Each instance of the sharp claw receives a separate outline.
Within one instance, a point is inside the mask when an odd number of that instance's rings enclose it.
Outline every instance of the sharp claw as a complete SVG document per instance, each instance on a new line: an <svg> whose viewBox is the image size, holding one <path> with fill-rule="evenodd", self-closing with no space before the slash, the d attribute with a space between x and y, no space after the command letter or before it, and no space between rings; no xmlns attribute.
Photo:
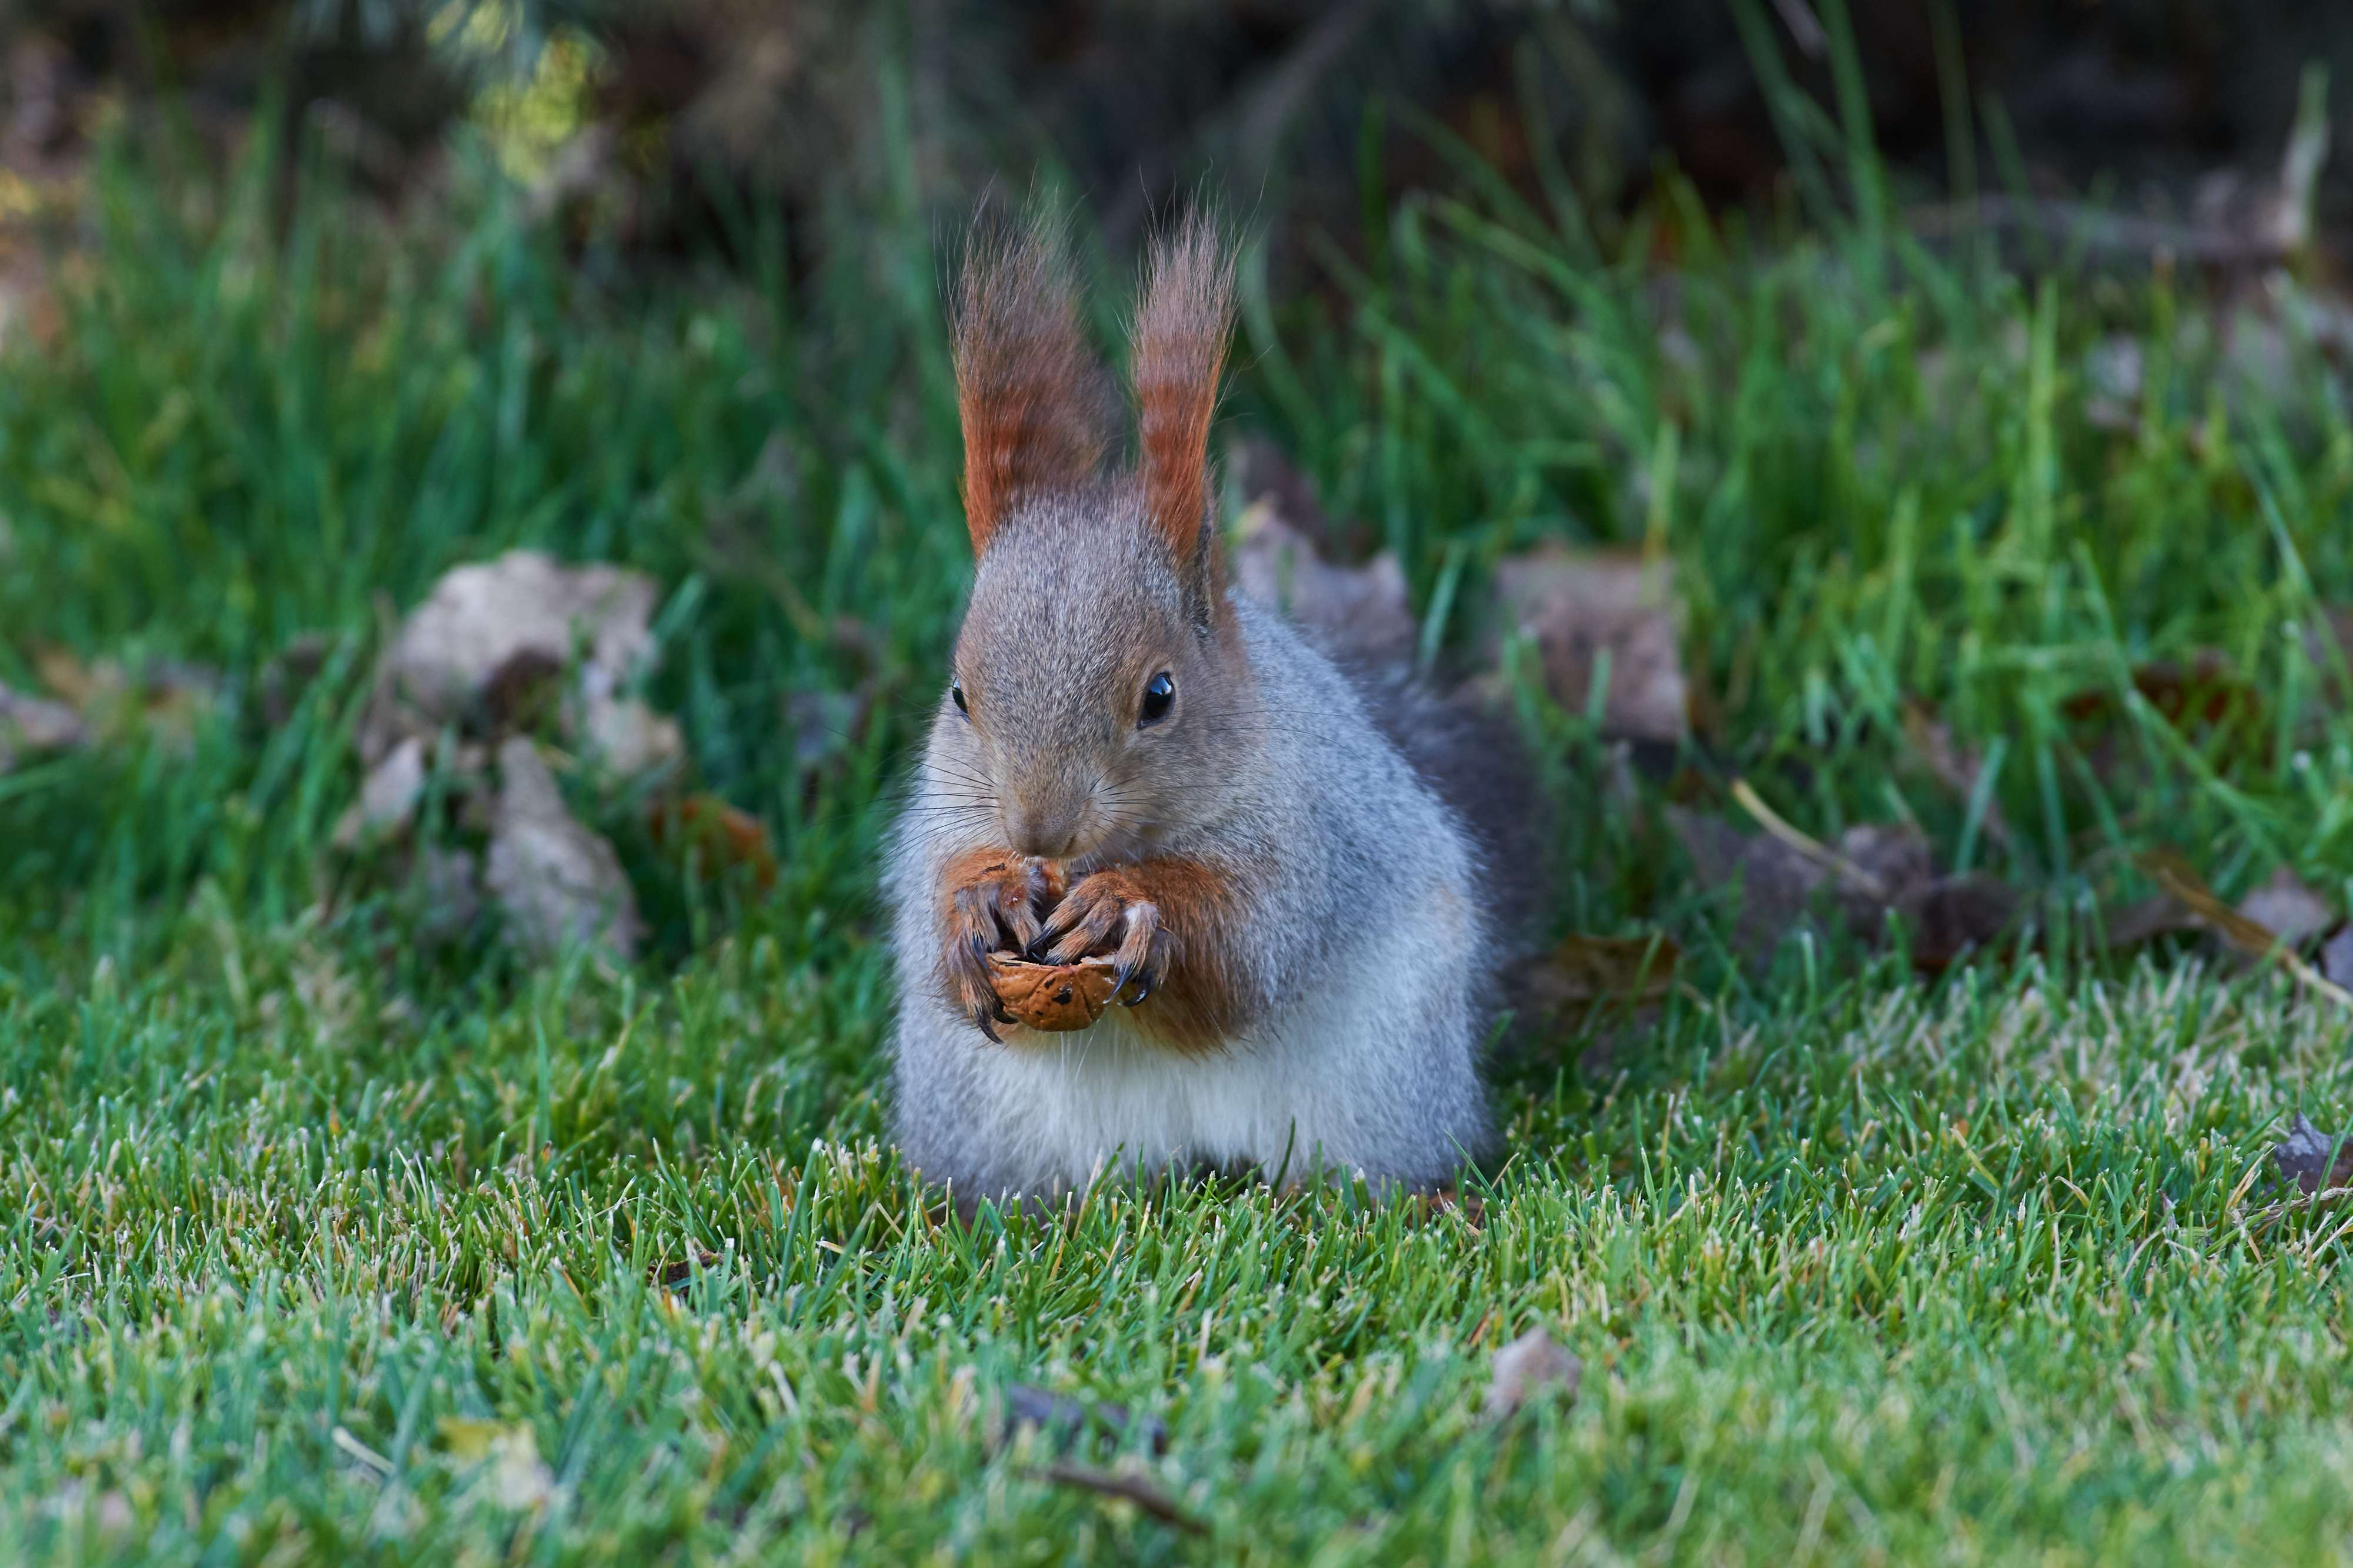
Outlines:
<svg viewBox="0 0 2353 1568"><path fill-rule="evenodd" d="M1122 1005L1132 1008L1142 1005L1152 994L1154 987L1152 977L1147 973L1135 976L1134 983L1138 988L1134 997L1122 1001ZM1121 985L1115 988L1113 994L1116 997L1124 987L1124 981Z"/></svg>
<svg viewBox="0 0 2353 1568"><path fill-rule="evenodd" d="M991 1043L1002 1045L1003 1041L988 1016L987 1010L976 1008L972 1015L975 1025Z"/></svg>

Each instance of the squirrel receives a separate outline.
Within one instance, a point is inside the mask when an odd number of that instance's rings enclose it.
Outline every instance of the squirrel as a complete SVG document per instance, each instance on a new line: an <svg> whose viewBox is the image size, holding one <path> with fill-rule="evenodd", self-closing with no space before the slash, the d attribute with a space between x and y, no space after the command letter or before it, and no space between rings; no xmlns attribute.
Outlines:
<svg viewBox="0 0 2353 1568"><path fill-rule="evenodd" d="M1134 471L1106 477L1100 372L1084 342L1060 231L1045 220L971 246L950 315L975 578L944 691L889 849L883 881L901 997L892 1034L896 1142L922 1175L965 1201L1069 1198L1107 1168L1210 1165L1295 1181L1314 1169L1409 1193L1442 1186L1491 1146L1481 1058L1499 1009L1498 975L1528 900L1507 839L1528 808L1511 737L1388 667L1362 663L1228 587L1216 521L1208 444L1232 319L1233 255L1214 220L1198 214L1154 246L1131 331L1138 453ZM1010 949L1058 964L1113 951L1118 1002L1082 1032L1042 1035L1018 1027L992 990L987 954Z"/></svg>

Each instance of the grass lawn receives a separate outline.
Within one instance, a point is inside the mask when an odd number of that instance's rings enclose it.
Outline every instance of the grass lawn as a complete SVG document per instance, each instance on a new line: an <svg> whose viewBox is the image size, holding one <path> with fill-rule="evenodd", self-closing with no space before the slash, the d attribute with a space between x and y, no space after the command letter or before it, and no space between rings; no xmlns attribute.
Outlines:
<svg viewBox="0 0 2353 1568"><path fill-rule="evenodd" d="M284 223L258 169L206 196L127 153L93 175L93 268L67 291L65 332L0 354L0 681L170 658L220 671L219 696L0 776L0 1540L23 1562L2040 1562L2338 1559L2353 1539L2353 1443L2340 1212L2274 1209L2268 1152L2295 1109L2333 1131L2353 1114L2346 1010L2189 939L2109 952L2100 913L2138 891L2129 851L2170 847L2231 895L2289 866L2342 911L2353 874L2353 736L2337 662L2306 633L2353 593L2353 422L2298 285L2222 309L2191 279L2055 259L2031 275L1819 211L1768 237L1701 224L1670 183L1638 231L1597 243L1574 214L1489 191L1389 214L1321 309L1251 294L1230 423L1271 437L1406 570L1434 658L1468 658L1477 592L1497 561L1546 540L1643 542L1674 559L1713 748L1808 834L1898 821L2038 900L2022 951L1919 980L1898 953L1799 937L1751 962L1733 955L1725 898L1655 842L1662 784L1612 791L1592 724L1528 697L1570 809L1562 930L1681 943L1678 993L1603 1061L1565 1032L1499 1066L1507 1150L1477 1221L1366 1207L1348 1193L1106 1188L1071 1223L939 1221L881 1140L887 984L871 879L897 761L932 701L967 565L931 231L906 214L788 288L777 236L746 226L736 268L638 280L596 251L566 258L479 182L411 231L311 186ZM681 720L700 782L767 825L780 874L706 880L638 831L642 804L570 783L637 878L653 937L636 966L526 968L488 940L426 941L410 889L329 843L359 784L350 745L382 627L448 567L521 543L641 567L663 587L654 700ZM1541 1325L1583 1360L1579 1391L1483 1419L1493 1352ZM2208 651L2260 699L2230 724L2174 723L2134 675ZM1129 1407L1126 1435L999 1434L1016 1384ZM1905 738L1915 702L1985 761L1957 790ZM1187 1522L1054 1476L1055 1464L1147 1478ZM304 634L326 634L324 672L289 700L271 661ZM872 721L831 729L802 694L857 692ZM1671 290L1642 266L1671 233L1682 268Z"/></svg>

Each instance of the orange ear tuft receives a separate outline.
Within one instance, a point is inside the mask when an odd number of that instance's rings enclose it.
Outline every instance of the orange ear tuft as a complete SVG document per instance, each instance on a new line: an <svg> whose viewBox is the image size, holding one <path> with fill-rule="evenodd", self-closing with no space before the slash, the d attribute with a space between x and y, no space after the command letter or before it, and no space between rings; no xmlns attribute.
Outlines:
<svg viewBox="0 0 2353 1568"><path fill-rule="evenodd" d="M1173 236L1155 247L1134 329L1134 382L1138 406L1143 487L1148 515L1182 565L1193 563L1208 508L1207 446L1232 316L1233 261L1215 221L1198 212Z"/></svg>
<svg viewBox="0 0 2353 1568"><path fill-rule="evenodd" d="M1082 484L1096 477L1104 447L1094 362L1083 341L1060 224L1042 215L1012 235L974 235L963 270L952 327L959 411L965 448L965 495L969 531L977 554L1015 504L1030 494Z"/></svg>

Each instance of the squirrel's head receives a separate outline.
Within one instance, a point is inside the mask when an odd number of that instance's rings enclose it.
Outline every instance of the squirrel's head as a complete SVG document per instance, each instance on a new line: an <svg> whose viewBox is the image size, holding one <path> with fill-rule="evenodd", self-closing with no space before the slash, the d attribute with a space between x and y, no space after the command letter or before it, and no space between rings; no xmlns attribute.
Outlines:
<svg viewBox="0 0 2353 1568"><path fill-rule="evenodd" d="M965 453L965 500L978 571L941 708L949 763L966 775L945 782L976 809L992 811L1010 848L1052 860L1081 858L1121 841L1145 843L1215 803L1219 752L1236 736L1248 679L1224 588L1206 451L1230 319L1231 258L1211 223L1197 218L1154 250L1133 331L1133 363L1140 450L1134 472L1107 477L1101 471L1106 443L1097 367L1085 345L1057 229L1041 223L998 245L976 246L963 272L955 324L956 374Z"/></svg>

